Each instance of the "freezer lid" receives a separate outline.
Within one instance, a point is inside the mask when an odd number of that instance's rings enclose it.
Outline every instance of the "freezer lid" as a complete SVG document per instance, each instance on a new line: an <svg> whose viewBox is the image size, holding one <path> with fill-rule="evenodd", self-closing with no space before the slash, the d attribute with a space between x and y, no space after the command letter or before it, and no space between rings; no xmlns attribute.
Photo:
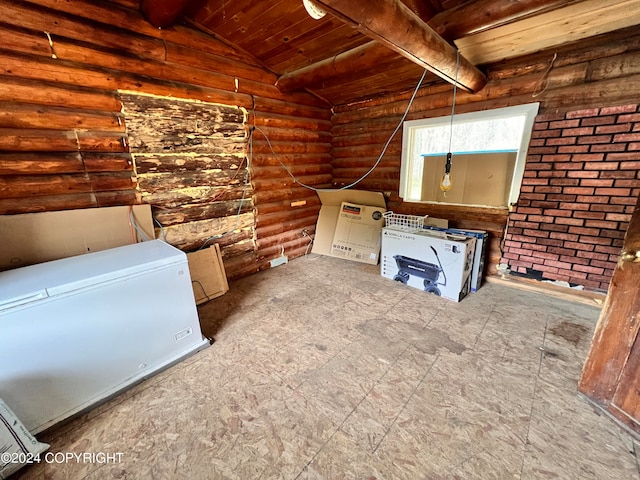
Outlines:
<svg viewBox="0 0 640 480"><path fill-rule="evenodd" d="M40 301L46 298L105 282L123 278L143 272L182 262L186 264L186 254L174 247L160 240L144 242L86 254L20 268L0 273L0 311L29 302Z"/></svg>

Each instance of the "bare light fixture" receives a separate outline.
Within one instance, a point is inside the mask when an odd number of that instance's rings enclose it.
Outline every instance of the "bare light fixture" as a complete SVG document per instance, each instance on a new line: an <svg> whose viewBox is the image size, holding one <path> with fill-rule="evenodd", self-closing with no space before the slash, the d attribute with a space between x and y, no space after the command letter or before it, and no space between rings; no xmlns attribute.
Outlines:
<svg viewBox="0 0 640 480"><path fill-rule="evenodd" d="M449 150L446 157L445 172L440 183L440 189L446 194L452 188L453 184L451 176L452 158L452 143L453 131L454 115L456 99L459 63L460 59L459 50L456 49L456 64L455 77L453 85L453 96L450 122L449 143Z"/></svg>
<svg viewBox="0 0 640 480"><path fill-rule="evenodd" d="M322 18L326 15L326 11L317 6L315 3L310 0L303 0L303 4L306 10L311 17L317 20Z"/></svg>

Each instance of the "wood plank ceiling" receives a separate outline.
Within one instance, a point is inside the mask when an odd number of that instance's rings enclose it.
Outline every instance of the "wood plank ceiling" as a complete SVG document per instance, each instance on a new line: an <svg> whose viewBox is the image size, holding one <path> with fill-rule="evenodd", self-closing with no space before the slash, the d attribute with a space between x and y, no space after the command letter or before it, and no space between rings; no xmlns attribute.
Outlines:
<svg viewBox="0 0 640 480"><path fill-rule="evenodd" d="M337 15L333 9L319 20L313 19L306 10L302 0L257 1L253 0L192 0L184 12L188 21L248 53L267 69L280 77L279 85L282 90L306 89L334 106L348 104L411 90L420 78L424 68L363 33L362 23L345 21L344 15ZM482 0L401 0L416 16L445 40L459 49L461 56L482 69L483 65L527 54L591 36L640 24L640 0ZM358 0L352 3L362 3L364 9L375 4L392 4L397 0ZM331 0L317 0L315 5L321 8L345 2ZM443 80L430 73L424 83L441 84Z"/></svg>

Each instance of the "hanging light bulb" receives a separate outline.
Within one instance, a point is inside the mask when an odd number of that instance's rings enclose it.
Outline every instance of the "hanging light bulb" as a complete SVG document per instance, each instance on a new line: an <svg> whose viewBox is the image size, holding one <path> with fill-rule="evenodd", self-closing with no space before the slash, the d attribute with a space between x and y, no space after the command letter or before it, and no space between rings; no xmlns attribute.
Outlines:
<svg viewBox="0 0 640 480"><path fill-rule="evenodd" d="M442 178L440 184L440 188L443 192L447 192L451 189L453 185L451 175L450 173L451 169L452 161L451 163L452 155L450 151L447 156L445 167L445 173Z"/></svg>
<svg viewBox="0 0 640 480"><path fill-rule="evenodd" d="M445 172L440 183L440 189L446 194L452 188L453 184L451 176L452 156L452 145L453 129L454 115L456 99L459 63L459 51L456 49L456 64L455 77L453 85L453 96L450 122L449 143L449 151L446 157Z"/></svg>

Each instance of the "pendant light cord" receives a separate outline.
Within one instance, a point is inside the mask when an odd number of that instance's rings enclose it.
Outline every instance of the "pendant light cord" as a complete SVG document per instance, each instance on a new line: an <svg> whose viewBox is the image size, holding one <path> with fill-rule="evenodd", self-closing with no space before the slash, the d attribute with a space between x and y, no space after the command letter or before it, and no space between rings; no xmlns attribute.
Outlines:
<svg viewBox="0 0 640 480"><path fill-rule="evenodd" d="M460 56L459 51L460 50L456 49L456 65L453 94L453 98L451 111L450 126L450 130L449 147L448 152L451 153L452 147L453 125L454 115L456 100L457 89L458 77L459 64Z"/></svg>

